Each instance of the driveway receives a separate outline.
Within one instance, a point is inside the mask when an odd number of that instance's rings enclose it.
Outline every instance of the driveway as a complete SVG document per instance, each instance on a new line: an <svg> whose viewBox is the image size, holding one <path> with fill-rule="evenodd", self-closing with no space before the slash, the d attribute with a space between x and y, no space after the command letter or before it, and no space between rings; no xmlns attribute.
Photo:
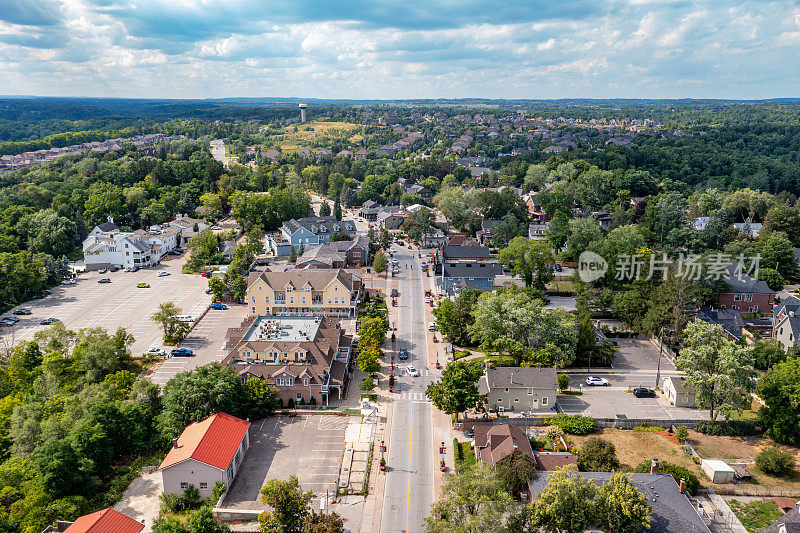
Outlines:
<svg viewBox="0 0 800 533"><path fill-rule="evenodd" d="M162 491L161 472L156 472L143 474L136 478L124 492L122 498L113 508L118 511L146 525L142 533L150 533L154 521L158 516L160 508L160 495Z"/></svg>

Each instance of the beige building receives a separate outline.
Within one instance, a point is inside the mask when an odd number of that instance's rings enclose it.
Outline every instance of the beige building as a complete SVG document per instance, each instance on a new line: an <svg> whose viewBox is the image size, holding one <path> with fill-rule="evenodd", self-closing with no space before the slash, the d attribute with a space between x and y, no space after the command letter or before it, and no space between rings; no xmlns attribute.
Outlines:
<svg viewBox="0 0 800 533"><path fill-rule="evenodd" d="M233 481L249 447L249 429L250 423L228 414L219 412L207 417L186 427L180 437L174 440L172 447L158 469L161 473L164 493L182 494L191 484L198 489L202 498L206 498L211 495L214 486L218 481L228 488Z"/></svg>
<svg viewBox="0 0 800 533"><path fill-rule="evenodd" d="M478 382L478 390L479 394L486 397L486 404L490 409L521 411L545 411L554 409L556 404L557 376L555 369L538 367L493 367L487 369L485 374Z"/></svg>
<svg viewBox="0 0 800 533"><path fill-rule="evenodd" d="M356 274L340 269L293 269L285 272L259 271L251 272L246 297L250 316L274 315L355 317L362 290L361 278Z"/></svg>
<svg viewBox="0 0 800 533"><path fill-rule="evenodd" d="M675 377L669 376L664 379L662 387L664 392L671 404L677 407L683 407L692 408L696 407L695 396L694 389L685 384L686 378L682 377Z"/></svg>

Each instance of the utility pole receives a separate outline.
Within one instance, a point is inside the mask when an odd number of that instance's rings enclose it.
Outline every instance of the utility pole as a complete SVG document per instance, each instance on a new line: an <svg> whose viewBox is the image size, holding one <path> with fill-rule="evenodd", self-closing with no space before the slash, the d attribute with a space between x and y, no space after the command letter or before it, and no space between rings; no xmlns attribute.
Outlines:
<svg viewBox="0 0 800 533"><path fill-rule="evenodd" d="M660 370L661 360L663 352L663 331L664 327L661 327L659 334L659 355L657 367L657 373L655 385L654 389L657 389L659 384L660 378Z"/></svg>

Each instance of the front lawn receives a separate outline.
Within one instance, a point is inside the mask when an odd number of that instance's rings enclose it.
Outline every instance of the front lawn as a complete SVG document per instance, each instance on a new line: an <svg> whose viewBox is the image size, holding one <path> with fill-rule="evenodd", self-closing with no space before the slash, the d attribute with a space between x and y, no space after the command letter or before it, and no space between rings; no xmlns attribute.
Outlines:
<svg viewBox="0 0 800 533"><path fill-rule="evenodd" d="M760 533L773 522L782 515L782 514L774 500L768 499L753 501L744 503L734 499L729 501L729 505L734 513L749 533Z"/></svg>

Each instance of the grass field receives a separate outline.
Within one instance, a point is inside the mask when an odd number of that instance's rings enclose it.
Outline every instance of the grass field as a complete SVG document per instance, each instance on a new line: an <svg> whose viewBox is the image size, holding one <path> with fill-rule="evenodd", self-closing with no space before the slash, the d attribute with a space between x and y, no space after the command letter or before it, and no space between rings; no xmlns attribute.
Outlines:
<svg viewBox="0 0 800 533"><path fill-rule="evenodd" d="M759 533L782 515L782 514L774 500L768 499L744 503L734 499L728 502L732 510L739 520L749 533Z"/></svg>
<svg viewBox="0 0 800 533"><path fill-rule="evenodd" d="M599 432L593 434L611 442L616 447L616 454L624 470L631 470L644 461L655 458L684 467L699 475L699 468L682 448L670 442L662 436L654 432L626 430L603 429ZM571 436L579 449L585 440L592 435L586 436Z"/></svg>
<svg viewBox="0 0 800 533"><path fill-rule="evenodd" d="M350 143L357 143L363 138L359 132L362 125L343 122L313 122L295 125L285 127L282 134L271 137L276 143L278 148L284 153L291 153L303 147L310 148L329 146L334 140L344 140Z"/></svg>

